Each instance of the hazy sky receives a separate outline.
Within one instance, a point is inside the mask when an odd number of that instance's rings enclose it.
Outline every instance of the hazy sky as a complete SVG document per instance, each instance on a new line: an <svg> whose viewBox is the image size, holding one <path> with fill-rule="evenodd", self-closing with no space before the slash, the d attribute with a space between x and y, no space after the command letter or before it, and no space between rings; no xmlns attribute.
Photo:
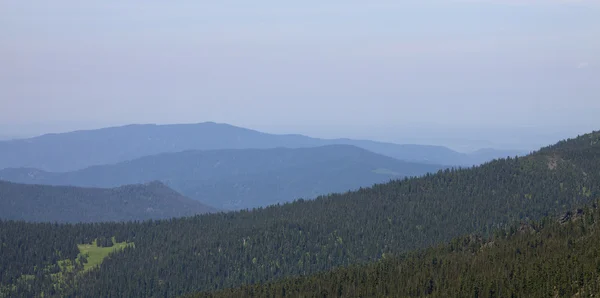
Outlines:
<svg viewBox="0 0 600 298"><path fill-rule="evenodd" d="M477 129L527 126L550 133L567 128L575 130L600 129L600 1L518 0L429 0L360 1L356 0L302 1L202 1L198 0L154 1L67 0L43 1L1 0L0 5L0 133L15 134L49 130L66 130L127 123L170 123L216 121L278 132L290 132L397 140L411 133L430 132L424 138L441 138L446 130L464 131L467 138L482 138L468 133Z"/></svg>

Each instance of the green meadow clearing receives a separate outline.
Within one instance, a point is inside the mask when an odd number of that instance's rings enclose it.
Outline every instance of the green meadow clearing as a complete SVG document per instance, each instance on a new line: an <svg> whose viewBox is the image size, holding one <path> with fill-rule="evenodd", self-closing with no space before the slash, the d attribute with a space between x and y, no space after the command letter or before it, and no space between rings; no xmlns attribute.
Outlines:
<svg viewBox="0 0 600 298"><path fill-rule="evenodd" d="M113 236L112 241L114 245L111 247L98 247L96 240L91 244L79 244L78 247L80 253L78 257L83 256L87 257L87 263L84 264L84 268L83 272L86 272L95 267L100 265L105 258L112 252L121 250L128 246L134 246L134 243L129 243L123 242L117 243Z"/></svg>
<svg viewBox="0 0 600 298"><path fill-rule="evenodd" d="M134 247L134 243L130 243L124 242L117 243L114 238L112 238L113 246L111 247L99 247L96 240L93 241L92 244L79 244L77 245L80 252L76 258L79 259L83 257L88 261L84 263L83 270L79 271L79 275L80 274L84 273L100 265L107 256L112 252L123 250L125 247L130 246ZM74 268L73 264L71 260L63 260L58 262L62 272L64 271L68 272L72 272ZM58 277L63 274L58 273Z"/></svg>
<svg viewBox="0 0 600 298"><path fill-rule="evenodd" d="M119 251L129 246L134 247L134 243L120 242L118 244L112 236L113 247L98 247L96 239L90 244L78 244L79 253L77 259L84 257L88 261L83 263L83 267L76 270L73 261L69 259L58 261L60 272L50 273L51 265L43 269L44 273L49 275L53 283L56 290L66 289L68 279L72 279L85 273L94 268L98 267L111 252ZM0 298L11 297L11 293L16 290L18 284L24 284L32 280L36 279L36 275L23 275L12 284L0 285Z"/></svg>

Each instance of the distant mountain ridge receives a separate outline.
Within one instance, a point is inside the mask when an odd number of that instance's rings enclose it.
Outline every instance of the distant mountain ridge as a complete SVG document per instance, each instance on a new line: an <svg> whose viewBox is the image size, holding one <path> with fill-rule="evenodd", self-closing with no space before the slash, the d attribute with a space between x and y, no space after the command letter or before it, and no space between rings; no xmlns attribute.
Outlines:
<svg viewBox="0 0 600 298"><path fill-rule="evenodd" d="M65 186L31 185L13 183L0 180L0 219L21 220L39 222L93 222L124 221L154 219L164 219L213 212L217 210L204 205L194 200L187 198L172 190L162 183L155 181L144 184L128 185L110 189L94 188L85 188Z"/></svg>
<svg viewBox="0 0 600 298"><path fill-rule="evenodd" d="M495 151L472 155L457 152L441 146L419 145L403 145L371 141L344 139L321 139L298 135L275 135L225 124L207 122L195 124L154 125L148 124L123 126L56 134L49 134L27 139L0 141L0 169L21 167L41 169L47 171L61 172L77 170L96 165L111 164L156 154L189 150L246 149L264 149L281 147L292 148L314 147L337 144L352 145L401 160L433 164L469 166L482 163L498 157L514 156L515 151Z"/></svg>
<svg viewBox="0 0 600 298"><path fill-rule="evenodd" d="M300 198L309 199L324 194L347 191L406 177L417 176L440 170L444 166L405 162L349 145L331 145L319 147L292 149L286 148L264 149L234 149L201 151L197 150L159 154L111 165L95 166L73 172L55 173L26 168L12 168L0 170L0 179L21 183L28 183L58 185L71 185L87 187L110 187L159 180L185 195L216 207L226 209L252 208L291 201Z"/></svg>

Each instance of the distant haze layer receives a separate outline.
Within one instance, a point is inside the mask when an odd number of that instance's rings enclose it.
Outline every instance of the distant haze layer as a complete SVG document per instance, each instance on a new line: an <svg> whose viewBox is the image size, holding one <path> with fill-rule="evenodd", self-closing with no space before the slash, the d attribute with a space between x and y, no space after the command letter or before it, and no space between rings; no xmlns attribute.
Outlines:
<svg viewBox="0 0 600 298"><path fill-rule="evenodd" d="M215 121L274 132L301 133L322 137L346 137L374 139L406 143L413 132L420 135L412 137L440 144L451 126L453 143L466 140L515 143L508 137L481 133L491 127L506 127L510 133L519 133L523 128L536 127L535 131L517 139L516 143L525 142L538 133L556 133L560 127L571 126L578 133L598 128L600 104L600 6L598 1L514 1L510 0L468 1L367 1L347 0L286 2L270 0L249 1L231 0L212 2L185 0L173 2L132 0L127 2L66 0L32 4L27 1L4 1L0 12L0 133L14 135L31 134L22 127L35 126L36 134L62 127L63 131L135 123L191 123ZM436 129L431 132L413 125L420 123ZM477 134L466 128L479 128ZM544 139L546 145L556 140Z"/></svg>

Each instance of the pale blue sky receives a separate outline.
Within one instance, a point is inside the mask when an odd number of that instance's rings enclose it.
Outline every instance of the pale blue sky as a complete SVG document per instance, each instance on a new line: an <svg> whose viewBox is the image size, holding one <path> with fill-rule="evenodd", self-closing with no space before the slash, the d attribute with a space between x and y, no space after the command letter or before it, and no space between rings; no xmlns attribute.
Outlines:
<svg viewBox="0 0 600 298"><path fill-rule="evenodd" d="M401 142L423 132L423 139L449 137L484 140L475 131L491 128L510 131L523 126L531 127L531 133L558 133L561 129L580 132L600 126L600 1L504 0L359 1L355 0L308 1L105 1L35 1L5 0L0 3L0 134L35 133L131 123L169 123L217 121L276 132L304 133L319 136L361 137ZM486 141L502 142L492 135Z"/></svg>

